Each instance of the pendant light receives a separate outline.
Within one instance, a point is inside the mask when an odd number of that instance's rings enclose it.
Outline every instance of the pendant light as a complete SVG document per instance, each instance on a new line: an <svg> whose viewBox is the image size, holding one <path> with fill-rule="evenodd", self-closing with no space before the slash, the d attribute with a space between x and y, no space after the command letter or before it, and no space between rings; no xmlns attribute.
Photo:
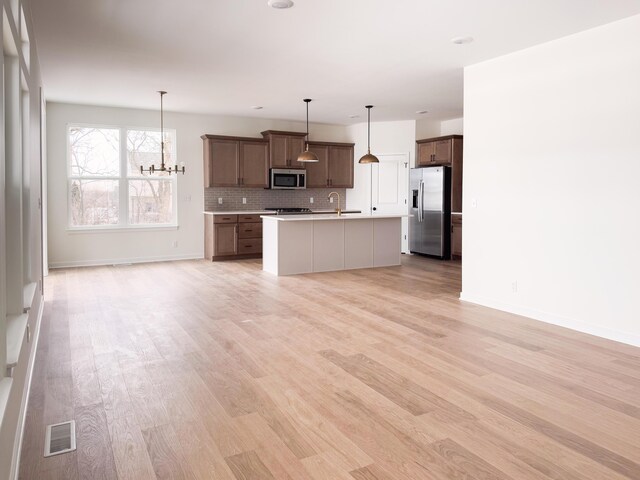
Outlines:
<svg viewBox="0 0 640 480"><path fill-rule="evenodd" d="M370 114L372 105L368 105L364 108L366 108L368 112L368 150L367 154L361 157L359 161L360 165L361 164L379 163L379 159L375 155L371 154L370 145Z"/></svg>
<svg viewBox="0 0 640 480"><path fill-rule="evenodd" d="M308 141L309 131L309 103L313 100L309 99L302 100L306 103L306 130L305 145L305 149L298 157L296 161L306 163L313 163L320 162L316 154L309 151Z"/></svg>
<svg viewBox="0 0 640 480"><path fill-rule="evenodd" d="M168 92L164 91L157 91L160 95L161 131L161 163L159 167L156 167L153 163L149 168L145 169L141 164L140 169L140 173L143 174L146 172L153 174L157 172L168 172L170 176L173 173L180 173L185 174L185 167L183 162L180 167L177 164L172 167L166 167L164 158L165 152L164 132L163 111L163 96Z"/></svg>

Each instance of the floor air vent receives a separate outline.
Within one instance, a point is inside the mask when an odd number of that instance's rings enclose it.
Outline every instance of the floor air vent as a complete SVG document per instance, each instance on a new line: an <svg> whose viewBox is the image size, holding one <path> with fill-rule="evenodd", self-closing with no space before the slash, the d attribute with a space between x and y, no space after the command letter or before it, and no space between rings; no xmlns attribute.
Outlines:
<svg viewBox="0 0 640 480"><path fill-rule="evenodd" d="M71 420L71 421L50 425L46 427L44 456L47 457L65 453L76 450L75 421Z"/></svg>

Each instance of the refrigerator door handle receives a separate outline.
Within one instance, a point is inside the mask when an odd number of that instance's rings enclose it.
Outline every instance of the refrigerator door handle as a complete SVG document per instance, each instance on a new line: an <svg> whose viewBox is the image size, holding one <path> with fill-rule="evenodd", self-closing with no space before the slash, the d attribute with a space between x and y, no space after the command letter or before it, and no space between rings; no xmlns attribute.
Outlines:
<svg viewBox="0 0 640 480"><path fill-rule="evenodd" d="M425 181L421 180L419 186L419 192L418 213L418 221L422 223L424 216L424 182Z"/></svg>

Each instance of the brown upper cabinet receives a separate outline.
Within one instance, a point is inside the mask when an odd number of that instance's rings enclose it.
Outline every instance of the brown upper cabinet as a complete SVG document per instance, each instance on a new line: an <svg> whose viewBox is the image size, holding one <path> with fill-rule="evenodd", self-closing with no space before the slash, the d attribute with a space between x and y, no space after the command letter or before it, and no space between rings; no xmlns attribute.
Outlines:
<svg viewBox="0 0 640 480"><path fill-rule="evenodd" d="M319 162L315 163L307 163L305 167L307 171L307 188L323 188L327 187L346 188L353 188L354 166L354 144L348 143L314 142L309 142L309 150L318 156Z"/></svg>
<svg viewBox="0 0 640 480"><path fill-rule="evenodd" d="M440 165L451 166L451 171L452 187L451 212L462 212L462 183L463 161L463 135L451 135L441 137L419 140L416 143L416 166L419 167Z"/></svg>
<svg viewBox="0 0 640 480"><path fill-rule="evenodd" d="M268 187L268 170L269 142L263 139L208 135L203 135L204 147L204 187L222 187L237 186L263 188Z"/></svg>
<svg viewBox="0 0 640 480"><path fill-rule="evenodd" d="M269 142L269 154L270 162L269 166L272 168L306 168L303 164L297 161L299 154L303 152L305 147L305 140L306 134L298 132L286 132L280 131L269 130L262 132L263 137Z"/></svg>
<svg viewBox="0 0 640 480"><path fill-rule="evenodd" d="M449 136L420 140L416 142L416 152L417 166L446 165L451 166L458 155L461 162L462 154L462 135L451 135Z"/></svg>

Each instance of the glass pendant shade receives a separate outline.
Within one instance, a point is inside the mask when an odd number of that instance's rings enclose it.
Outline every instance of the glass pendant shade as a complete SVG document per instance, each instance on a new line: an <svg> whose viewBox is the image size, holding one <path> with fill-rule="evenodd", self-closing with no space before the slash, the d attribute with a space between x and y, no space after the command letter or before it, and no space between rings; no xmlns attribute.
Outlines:
<svg viewBox="0 0 640 480"><path fill-rule="evenodd" d="M370 145L370 112L373 107L372 105L368 105L364 108L366 108L368 112L368 146L367 153L359 159L359 164L364 164L379 163L379 159L375 155L371 154Z"/></svg>
<svg viewBox="0 0 640 480"><path fill-rule="evenodd" d="M313 100L309 99L302 100L306 103L306 129L305 146L305 150L298 155L297 161L303 163L313 163L320 162L316 154L309 151L308 141L309 129L309 103Z"/></svg>

